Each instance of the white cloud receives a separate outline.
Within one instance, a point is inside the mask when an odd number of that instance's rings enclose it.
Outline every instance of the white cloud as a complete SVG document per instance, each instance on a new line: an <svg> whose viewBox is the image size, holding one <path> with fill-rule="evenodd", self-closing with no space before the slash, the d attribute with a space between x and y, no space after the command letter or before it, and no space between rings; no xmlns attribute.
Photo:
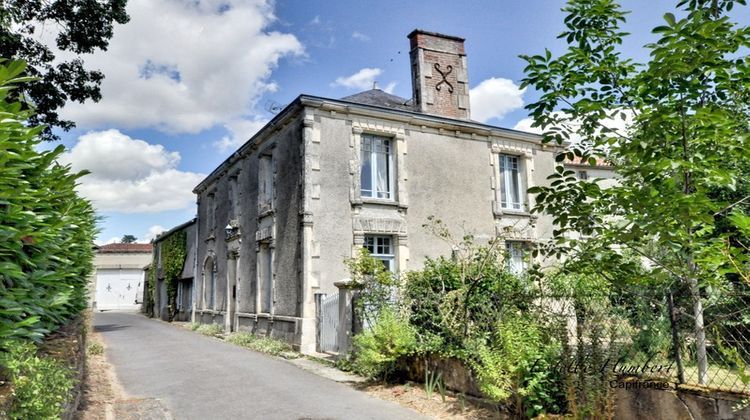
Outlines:
<svg viewBox="0 0 750 420"><path fill-rule="evenodd" d="M610 116L600 121L601 125L610 129L615 130L615 135L627 135L628 129L633 121L633 115L632 111L625 109L611 111L607 111ZM513 129L532 133L540 134L544 133L541 127L532 127L534 120L530 117L522 119L516 123ZM574 143L580 141L581 137L577 132L580 128L580 121L573 121L569 124L570 134L570 141ZM551 115L559 115L557 110ZM621 115L622 114L626 117L623 119Z"/></svg>
<svg viewBox="0 0 750 420"><path fill-rule="evenodd" d="M385 87L384 92L391 94L393 94L393 92L397 84L397 82L391 82Z"/></svg>
<svg viewBox="0 0 750 420"><path fill-rule="evenodd" d="M503 118L506 114L523 106L523 94L525 90L520 88L511 80L503 78L490 78L483 81L478 85L470 90L470 96L471 114L473 119L482 122L486 122L493 118Z"/></svg>
<svg viewBox="0 0 750 420"><path fill-rule="evenodd" d="M368 42L372 39L367 35L357 31L354 31L352 34L352 39L358 40L364 42Z"/></svg>
<svg viewBox="0 0 750 420"><path fill-rule="evenodd" d="M94 240L94 243L99 246L100 246L113 243L118 243L121 241L121 237L113 237L106 240L99 240L98 238Z"/></svg>
<svg viewBox="0 0 750 420"><path fill-rule="evenodd" d="M534 120L530 117L526 117L528 118L524 118L517 122L513 128L515 130L523 131L538 134L542 134L542 130L538 127L532 127Z"/></svg>
<svg viewBox="0 0 750 420"><path fill-rule="evenodd" d="M224 128L229 132L219 140L214 143L214 144L219 150L224 151L236 149L242 145L267 124L268 120L261 118L255 118L253 119L237 119L224 124Z"/></svg>
<svg viewBox="0 0 750 420"><path fill-rule="evenodd" d="M367 90L372 89L376 77L382 74L382 69L376 68L362 68L361 70L349 76L337 78L330 86L340 86L352 89Z"/></svg>
<svg viewBox="0 0 750 420"><path fill-rule="evenodd" d="M142 140L134 139L115 129L103 131L91 132L81 136L75 146L59 158L62 164L70 164L75 171L88 170L92 173L82 178L78 190L85 197L91 200L98 211L116 211L126 213L144 213L183 209L194 206L195 198L191 190L206 176L203 174L181 171L176 168L180 160L180 153L167 151L163 146L150 144Z"/></svg>
<svg viewBox="0 0 750 420"><path fill-rule="evenodd" d="M149 228L148 232L141 236L141 239L137 242L142 243L150 243L154 239L160 234L169 230L160 225L154 225Z"/></svg>
<svg viewBox="0 0 750 420"><path fill-rule="evenodd" d="M197 0L188 2L167 0L130 0L127 7L131 22L116 27L108 51L83 56L89 68L99 69L106 75L102 85L102 100L98 103L69 103L62 112L62 116L76 121L80 127L95 128L114 125L128 128L149 127L171 132L194 133L247 115L262 94L277 89L271 78L272 71L283 57L304 55L304 50L296 36L268 30L274 20L272 1L262 0ZM70 53L59 53L61 58L70 58Z"/></svg>

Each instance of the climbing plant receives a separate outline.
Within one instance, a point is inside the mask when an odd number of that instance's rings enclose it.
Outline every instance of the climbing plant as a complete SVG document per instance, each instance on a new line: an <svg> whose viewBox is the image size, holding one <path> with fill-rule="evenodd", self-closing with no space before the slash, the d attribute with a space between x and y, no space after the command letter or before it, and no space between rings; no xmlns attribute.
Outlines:
<svg viewBox="0 0 750 420"><path fill-rule="evenodd" d="M177 306L176 301L177 285L184 267L185 259L187 252L187 236L185 230L175 232L171 234L161 242L160 247L161 269L161 273L167 287L168 316L169 322L173 319L176 313Z"/></svg>
<svg viewBox="0 0 750 420"><path fill-rule="evenodd" d="M155 295L156 273L158 265L157 254L154 249L152 256L152 261L149 267L146 281L147 293L146 310L145 312L147 316L152 317L155 315L153 310L155 299Z"/></svg>

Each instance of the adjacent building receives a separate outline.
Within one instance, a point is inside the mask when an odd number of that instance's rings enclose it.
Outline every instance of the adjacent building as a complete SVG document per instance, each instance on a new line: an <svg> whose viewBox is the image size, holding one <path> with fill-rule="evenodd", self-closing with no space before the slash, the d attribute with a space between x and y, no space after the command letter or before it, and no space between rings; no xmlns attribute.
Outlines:
<svg viewBox="0 0 750 420"><path fill-rule="evenodd" d="M196 256L196 219L193 219L159 235L152 241L153 247L153 260L149 260L150 264L146 268L148 276L154 269L154 290L152 295L145 289L143 298L145 305L144 312L164 320L187 321L192 318L194 292L193 288ZM174 246L183 249L185 257L179 262L182 269L176 278L167 279L164 267L168 246ZM172 282L174 297L169 296L169 286Z"/></svg>
<svg viewBox="0 0 750 420"><path fill-rule="evenodd" d="M151 261L152 244L126 243L113 243L95 247L95 270L91 283L93 287L90 300L93 309L102 311L107 310L138 310L141 306L145 279L143 267Z"/></svg>

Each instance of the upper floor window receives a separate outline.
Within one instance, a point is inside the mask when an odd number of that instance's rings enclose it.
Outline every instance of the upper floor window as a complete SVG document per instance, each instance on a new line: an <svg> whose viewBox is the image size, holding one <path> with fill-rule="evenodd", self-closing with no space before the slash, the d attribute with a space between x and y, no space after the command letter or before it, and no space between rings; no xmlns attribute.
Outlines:
<svg viewBox="0 0 750 420"><path fill-rule="evenodd" d="M236 175L229 178L229 184L228 195L230 214L230 220L239 218L239 203L238 178Z"/></svg>
<svg viewBox="0 0 750 420"><path fill-rule="evenodd" d="M371 256L376 259L381 260L388 271L395 272L395 257L392 237L388 236L365 236L364 248L368 250Z"/></svg>
<svg viewBox="0 0 750 420"><path fill-rule="evenodd" d="M522 190L521 167L520 156L501 154L499 156L499 184L501 207L504 209L523 210Z"/></svg>
<svg viewBox="0 0 750 420"><path fill-rule="evenodd" d="M273 159L271 155L262 155L259 160L259 207L263 210L267 210L271 209L273 205L274 187L274 180Z"/></svg>
<svg viewBox="0 0 750 420"><path fill-rule="evenodd" d="M586 170L582 170L578 171L578 179L581 180L586 180L588 179L588 175Z"/></svg>
<svg viewBox="0 0 750 420"><path fill-rule="evenodd" d="M394 199L392 182L393 178L393 159L392 140L386 137L363 134L361 137L361 193L362 197L389 199Z"/></svg>
<svg viewBox="0 0 750 420"><path fill-rule="evenodd" d="M209 232L212 233L215 231L216 220L215 216L216 210L215 195L212 193L207 196L208 200L207 201L207 211L208 217L207 219Z"/></svg>

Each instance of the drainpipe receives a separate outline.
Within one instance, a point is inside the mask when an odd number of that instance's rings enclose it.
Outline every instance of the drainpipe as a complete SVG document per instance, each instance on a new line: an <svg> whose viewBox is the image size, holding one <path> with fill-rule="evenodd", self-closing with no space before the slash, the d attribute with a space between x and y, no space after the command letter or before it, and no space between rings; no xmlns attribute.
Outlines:
<svg viewBox="0 0 750 420"><path fill-rule="evenodd" d="M198 280L197 275L198 271L198 249L200 234L200 225L198 216L200 208L200 201L199 197L196 201L196 205L197 211L195 219L195 226L196 224L195 233L194 248L193 252L195 257L194 256L193 271L193 286L191 290L192 295L191 322L196 323L196 309L198 296L197 293L197 286Z"/></svg>
<svg viewBox="0 0 750 420"><path fill-rule="evenodd" d="M304 179L301 217L302 251L302 271L301 306L299 315L302 319L301 337L298 337L301 353L310 353L315 351L316 326L313 288L318 285L312 274L313 215L312 210L312 172L311 153L313 138L314 119L310 113L303 116L303 175Z"/></svg>

